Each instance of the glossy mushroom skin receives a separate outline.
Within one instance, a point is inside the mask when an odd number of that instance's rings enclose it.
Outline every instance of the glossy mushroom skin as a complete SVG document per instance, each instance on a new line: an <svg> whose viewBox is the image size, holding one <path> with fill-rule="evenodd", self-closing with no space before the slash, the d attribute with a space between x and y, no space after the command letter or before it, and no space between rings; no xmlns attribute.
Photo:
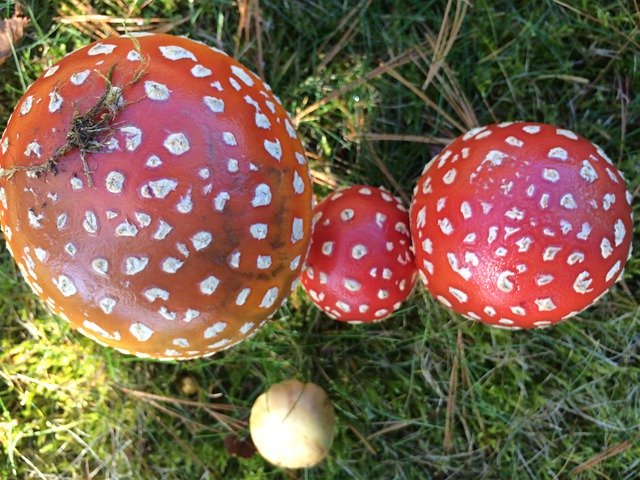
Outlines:
<svg viewBox="0 0 640 480"><path fill-rule="evenodd" d="M441 303L470 318L506 328L528 328L548 326L570 317L590 306L622 275L624 265L631 252L632 213L631 198L621 174L602 149L571 131L546 124L517 122L479 127L456 139L427 165L416 186L410 211L412 232L417 264L426 287Z"/></svg>
<svg viewBox="0 0 640 480"><path fill-rule="evenodd" d="M311 183L303 147L282 105L266 84L225 53L188 39L165 34L134 37L116 37L93 43L67 56L38 79L21 99L0 140L0 218L8 246L27 282L52 310L85 335L127 353L158 358L184 359L209 355L236 344L257 330L287 297L303 265L310 238L312 207ZM78 147L57 158L56 169L37 175L20 170L9 176L12 167L41 165L65 145L73 117L94 108L106 91L110 68L112 93L122 90L121 106L97 152L86 153L90 176L85 173Z"/></svg>
<svg viewBox="0 0 640 480"><path fill-rule="evenodd" d="M301 277L301 283L316 305L334 319L354 323L382 321L401 306L412 290L417 276L411 244L408 213L399 200L383 190L367 186L353 186L330 194L315 208L313 236L306 267Z"/></svg>

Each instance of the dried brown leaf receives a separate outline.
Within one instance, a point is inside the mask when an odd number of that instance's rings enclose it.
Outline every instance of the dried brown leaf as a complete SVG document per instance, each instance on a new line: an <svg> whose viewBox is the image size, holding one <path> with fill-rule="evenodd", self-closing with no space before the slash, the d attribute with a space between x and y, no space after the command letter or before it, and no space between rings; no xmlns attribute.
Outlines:
<svg viewBox="0 0 640 480"><path fill-rule="evenodd" d="M29 23L29 19L20 15L18 11L11 18L5 19L0 19L0 65L4 63L4 61L12 55L12 46L16 45L24 35L24 30Z"/></svg>

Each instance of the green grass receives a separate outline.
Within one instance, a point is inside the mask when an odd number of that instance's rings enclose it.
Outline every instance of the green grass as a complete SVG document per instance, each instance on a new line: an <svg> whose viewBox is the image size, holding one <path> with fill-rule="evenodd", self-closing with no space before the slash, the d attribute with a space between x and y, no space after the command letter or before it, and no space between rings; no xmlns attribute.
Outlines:
<svg viewBox="0 0 640 480"><path fill-rule="evenodd" d="M623 282L580 317L544 331L506 332L471 323L439 307L421 287L392 319L373 326L346 326L326 318L300 292L251 340L213 358L182 363L159 363L126 356L94 344L48 314L24 284L4 247L0 255L0 478L237 479L596 479L633 480L640 477L640 256L630 259ZM438 38L447 1L351 1L325 0L260 2L261 36L254 29L238 38L238 2L166 0L133 2L131 10L122 0L94 2L96 12L113 16L170 19L175 25L172 32L215 43L264 75L299 123L316 177L316 194L322 198L334 185L379 184L408 197L423 166L441 146L417 141L379 140L373 134L452 138L473 124L514 119L545 121L571 128L602 146L626 175L637 215L640 176L640 5L636 0L476 1L469 9L435 79L422 91L434 54L428 39ZM223 445L228 429L212 413L211 404L231 405L224 415L246 422L252 401L270 385L290 377L314 381L326 389L334 401L338 419L335 443L328 459L317 468L296 472L279 471L257 456L243 460L229 455ZM62 55L90 41L89 33L104 30L56 21L56 2L22 0L33 21L15 56L0 67L0 129L27 85ZM177 386L184 376L194 377L201 387L196 397L187 399ZM0 1L0 16L12 14L13 2ZM389 63L407 51L410 61L398 66ZM450 31L455 9L454 1L444 31ZM67 0L61 13L78 13ZM156 399L148 394L166 396L171 402ZM202 405L187 405L181 400L195 400Z"/></svg>

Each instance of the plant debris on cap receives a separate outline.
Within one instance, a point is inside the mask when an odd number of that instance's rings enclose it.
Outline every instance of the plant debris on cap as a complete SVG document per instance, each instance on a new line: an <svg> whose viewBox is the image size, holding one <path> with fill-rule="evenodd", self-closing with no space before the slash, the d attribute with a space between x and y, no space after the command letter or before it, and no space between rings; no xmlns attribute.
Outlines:
<svg viewBox="0 0 640 480"><path fill-rule="evenodd" d="M0 141L0 218L9 248L27 282L54 312L94 340L143 357L182 359L203 356L228 348L250 335L274 313L288 294L302 267L310 238L312 206L311 182L302 144L278 98L262 80L224 53L193 40L167 35L110 38L84 47L52 66L31 86L17 106Z"/></svg>
<svg viewBox="0 0 640 480"><path fill-rule="evenodd" d="M417 184L411 207L411 225L417 265L426 287L441 303L470 318L506 328L527 328L547 326L574 315L591 305L622 275L624 265L631 252L632 218L630 193L626 189L624 178L601 148L569 130L545 124L517 122L478 127L457 138L428 164Z"/></svg>
<svg viewBox="0 0 640 480"><path fill-rule="evenodd" d="M408 213L399 200L384 190L367 186L352 186L329 195L315 208L313 237L306 267L301 277L302 284L316 305L334 319L354 323L380 321L398 309L411 292L417 276L411 245Z"/></svg>

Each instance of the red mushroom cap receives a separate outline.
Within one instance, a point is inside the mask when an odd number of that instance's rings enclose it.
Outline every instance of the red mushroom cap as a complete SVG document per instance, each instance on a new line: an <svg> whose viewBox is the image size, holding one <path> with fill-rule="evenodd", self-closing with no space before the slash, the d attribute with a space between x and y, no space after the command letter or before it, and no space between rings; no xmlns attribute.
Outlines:
<svg viewBox="0 0 640 480"><path fill-rule="evenodd" d="M353 186L334 193L326 198L316 207L314 219L314 231L306 268L301 276L302 284L317 306L333 318L354 323L379 321L389 316L410 294L417 275L411 245L408 213L399 200L383 190L367 186Z"/></svg>
<svg viewBox="0 0 640 480"><path fill-rule="evenodd" d="M417 265L428 290L442 303L465 316L491 324L511 328L527 328L547 326L574 315L589 306L612 285L621 274L631 248L632 221L629 195L622 176L602 150L574 132L546 124L526 123L503 123L474 129L456 139L427 165L416 187L411 207L411 225Z"/></svg>
<svg viewBox="0 0 640 480"><path fill-rule="evenodd" d="M109 38L80 49L57 63L32 85L21 100L0 141L0 218L10 249L28 283L54 312L93 339L134 355L182 359L207 355L231 346L253 333L281 304L301 270L310 239L312 206L311 183L302 145L283 107L266 84L225 53L188 39L167 35Z"/></svg>

